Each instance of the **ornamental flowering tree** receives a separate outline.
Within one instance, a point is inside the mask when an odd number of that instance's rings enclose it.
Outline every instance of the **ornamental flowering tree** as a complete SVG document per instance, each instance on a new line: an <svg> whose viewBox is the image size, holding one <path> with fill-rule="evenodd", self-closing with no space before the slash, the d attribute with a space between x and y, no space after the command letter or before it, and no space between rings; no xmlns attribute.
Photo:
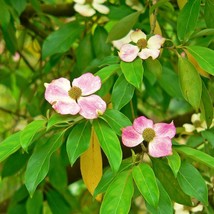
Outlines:
<svg viewBox="0 0 214 214"><path fill-rule="evenodd" d="M213 90L214 60L213 39L214 31L213 2L209 0L175 0L171 1L153 0L132 1L76 0L72 3L55 0L11 1L1 0L0 15L0 115L0 213L102 213L134 213L147 212L152 214L189 212L214 213L213 172L214 165Z"/></svg>

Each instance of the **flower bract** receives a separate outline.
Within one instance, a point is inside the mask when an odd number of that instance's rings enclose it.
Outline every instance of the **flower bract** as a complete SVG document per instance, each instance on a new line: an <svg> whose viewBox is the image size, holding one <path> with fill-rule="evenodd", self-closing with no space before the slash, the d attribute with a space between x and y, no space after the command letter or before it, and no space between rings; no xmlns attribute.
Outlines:
<svg viewBox="0 0 214 214"><path fill-rule="evenodd" d="M130 34L130 37L131 43L123 44L120 48L119 52L118 52L120 59L126 62L131 62L138 56L142 59L144 60L150 57L152 57L153 60L157 58L158 57L160 53L160 49L162 45L165 41L165 37L164 39L161 35L155 35L151 36L148 40L146 34L140 30L136 30Z"/></svg>
<svg viewBox="0 0 214 214"><path fill-rule="evenodd" d="M109 8L104 5L101 5L107 0L74 0L75 4L74 7L75 11L77 11L79 13L83 16L89 17L94 15L96 12L97 11L102 14L108 14L109 12Z"/></svg>
<svg viewBox="0 0 214 214"><path fill-rule="evenodd" d="M71 85L69 80L65 78L61 78L54 80L50 83L45 83L46 90L45 93L45 98L59 114L68 114L75 115L79 113L82 116L87 119L96 119L99 115L104 113L106 109L106 104L99 95L92 94L100 89L101 85L101 81L99 77L94 75L90 73L86 73L81 76L73 80Z"/></svg>
<svg viewBox="0 0 214 214"><path fill-rule="evenodd" d="M145 140L148 144L148 152L150 156L155 157L162 157L167 156L172 154L172 144L171 139L175 136L176 132L175 126L174 125L172 121L170 124L166 123L158 123L154 124L153 121L143 116L142 116L135 119L132 126L130 126L123 128L122 133L122 142L125 146L130 147L134 147L140 144Z"/></svg>

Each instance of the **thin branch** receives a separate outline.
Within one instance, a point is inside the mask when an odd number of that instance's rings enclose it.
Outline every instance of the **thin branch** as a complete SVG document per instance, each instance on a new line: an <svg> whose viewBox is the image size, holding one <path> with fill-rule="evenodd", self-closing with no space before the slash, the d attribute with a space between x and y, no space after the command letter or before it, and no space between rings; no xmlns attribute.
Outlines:
<svg viewBox="0 0 214 214"><path fill-rule="evenodd" d="M2 107L0 107L0 111L2 111L6 113L11 114L15 116L20 117L27 118L27 116L19 113L18 112L14 112L8 109L6 109Z"/></svg>

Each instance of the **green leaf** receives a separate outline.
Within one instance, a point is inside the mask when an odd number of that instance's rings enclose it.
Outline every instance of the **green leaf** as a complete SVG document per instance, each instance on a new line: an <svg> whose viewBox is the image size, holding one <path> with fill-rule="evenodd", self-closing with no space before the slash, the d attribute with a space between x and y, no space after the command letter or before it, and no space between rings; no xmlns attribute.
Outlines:
<svg viewBox="0 0 214 214"><path fill-rule="evenodd" d="M206 130L201 132L201 134L203 138L203 139L207 140L210 144L210 146L211 144L213 148L214 146L214 130L212 129L210 130Z"/></svg>
<svg viewBox="0 0 214 214"><path fill-rule="evenodd" d="M159 200L159 191L155 175L152 169L149 165L142 163L137 166L134 166L132 172L133 177L136 184L139 190L143 196L146 201L152 206L157 207Z"/></svg>
<svg viewBox="0 0 214 214"><path fill-rule="evenodd" d="M180 84L183 95L186 100L197 110L199 107L201 102L202 86L202 82L199 74L195 68L187 59L180 57L179 56L178 65L178 71Z"/></svg>
<svg viewBox="0 0 214 214"><path fill-rule="evenodd" d="M205 182L203 178L199 172L198 173L197 169L190 164L186 162L183 162L181 165L178 175L178 181L183 191L187 194L197 199L205 205L207 206L208 204L208 190Z"/></svg>
<svg viewBox="0 0 214 214"><path fill-rule="evenodd" d="M173 214L173 204L169 196L166 191L162 185L159 180L157 180L158 188L160 193L159 202L157 207L153 207L149 204L146 201L146 206L149 212L153 214Z"/></svg>
<svg viewBox="0 0 214 214"><path fill-rule="evenodd" d="M35 135L41 130L45 127L46 121L44 120L36 120L32 122L27 125L21 132L20 137L20 142L22 147L26 152L28 148L31 144Z"/></svg>
<svg viewBox="0 0 214 214"><path fill-rule="evenodd" d="M119 110L127 104L132 98L134 94L134 90L135 90L134 86L133 86L127 82L124 76L125 75L121 75L116 81L113 88L112 95L112 99L113 108Z"/></svg>
<svg viewBox="0 0 214 214"><path fill-rule="evenodd" d="M38 185L45 177L47 174L49 170L50 160L51 156L60 146L62 142L62 137L64 132L61 132L49 137L48 141L43 143L39 145L33 153L29 160L25 174L25 184L31 196L32 196Z"/></svg>
<svg viewBox="0 0 214 214"><path fill-rule="evenodd" d="M213 106L211 98L209 93L203 81L202 82L202 92L201 103L200 107L202 115L203 115L203 119L204 117L207 125L207 129L208 128L211 126L213 118Z"/></svg>
<svg viewBox="0 0 214 214"><path fill-rule="evenodd" d="M214 168L214 157L211 156L205 153L195 149L189 147L183 146L176 146L175 148L178 153L180 153L196 161L197 162L201 163L211 168Z"/></svg>
<svg viewBox="0 0 214 214"><path fill-rule="evenodd" d="M15 174L23 168L26 164L29 158L29 155L26 153L22 153L20 150L16 152L8 157L4 163L3 168L1 174L2 177L6 177L11 176Z"/></svg>
<svg viewBox="0 0 214 214"><path fill-rule="evenodd" d="M7 158L12 154L14 153L21 147L19 139L20 135L21 132L18 132L16 133L12 135L11 135L0 143L0 162L1 162Z"/></svg>
<svg viewBox="0 0 214 214"><path fill-rule="evenodd" d="M208 28L214 28L214 13L213 15L214 7L214 1L212 0L206 0L205 2L204 15L205 21Z"/></svg>
<svg viewBox="0 0 214 214"><path fill-rule="evenodd" d="M71 208L69 204L66 200L64 196L59 192L55 190L51 189L53 190L49 190L46 194L48 204L52 212L52 214L60 214L58 213L67 214L71 214L72 212Z"/></svg>
<svg viewBox="0 0 214 214"><path fill-rule="evenodd" d="M132 179L131 172L127 170L128 171L121 172L116 178L110 185L104 197L100 210L100 214L105 214L109 213L114 214L128 214L131 207L131 200L134 192L134 188Z"/></svg>
<svg viewBox="0 0 214 214"><path fill-rule="evenodd" d="M93 38L93 46L95 54L97 58L103 58L103 57L111 55L111 45L106 43L106 41L108 34L104 28L100 26L98 26L96 27L92 40Z"/></svg>
<svg viewBox="0 0 214 214"><path fill-rule="evenodd" d="M192 204L190 197L184 193L179 184L177 180L171 170L169 166L163 160L159 159L152 159L153 167L156 177L157 177L172 200L178 203L183 204L189 206L193 205Z"/></svg>
<svg viewBox="0 0 214 214"><path fill-rule="evenodd" d="M119 70L120 70L120 68L119 64L114 64L106 66L98 71L95 75L100 77L102 81L102 83L106 82L106 80L107 80L115 73Z"/></svg>
<svg viewBox="0 0 214 214"><path fill-rule="evenodd" d="M173 151L173 155L168 156L166 157L168 161L168 163L175 177L177 177L177 174L180 168L181 162L180 156L178 154L174 149Z"/></svg>
<svg viewBox="0 0 214 214"><path fill-rule="evenodd" d="M49 35L45 40L42 47L42 58L44 59L47 57L57 53L63 53L69 50L71 46L83 31L84 27L75 22L71 22L64 25L60 28L54 32Z"/></svg>
<svg viewBox="0 0 214 214"><path fill-rule="evenodd" d="M111 167L113 171L117 171L119 169L122 159L122 152L120 144L120 142L117 137L115 133L104 121L100 120L97 120L93 121L93 126L95 130L96 134L98 138L102 149L107 157Z"/></svg>
<svg viewBox="0 0 214 214"><path fill-rule="evenodd" d="M48 130L54 126L65 123L65 124L69 124L67 123L74 120L74 117L69 115L63 115L57 114L53 114L49 119L47 125L47 130Z"/></svg>
<svg viewBox="0 0 214 214"><path fill-rule="evenodd" d="M121 134L122 127L123 128L127 126L131 126L132 124L131 122L124 114L117 110L113 109L107 109L102 117L116 133L116 134L120 136Z"/></svg>
<svg viewBox="0 0 214 214"><path fill-rule="evenodd" d="M213 62L214 54L214 50L205 47L197 46L187 46L185 47L188 51L194 58L202 69L209 73L209 74L214 75L214 60Z"/></svg>
<svg viewBox="0 0 214 214"><path fill-rule="evenodd" d="M76 125L71 131L68 137L66 144L66 148L70 163L73 165L78 157L89 148L90 139L91 135L91 126L89 121L87 121Z"/></svg>
<svg viewBox="0 0 214 214"><path fill-rule="evenodd" d="M134 86L139 89L141 88L141 86L143 79L143 75L144 71L142 63L142 61L139 57L132 62L127 62L121 61L120 65L122 72L124 75L127 81Z"/></svg>
<svg viewBox="0 0 214 214"><path fill-rule="evenodd" d="M11 4L9 5L13 5L11 6L17 11L18 15L22 15L21 14L24 10L27 4L27 1L25 0L20 0L18 1L14 0L10 0L7 2Z"/></svg>
<svg viewBox="0 0 214 214"><path fill-rule="evenodd" d="M178 16L177 25L177 29L178 37L180 41L187 41L190 37L193 32L197 24L198 17L200 12L200 6L201 0L189 0L185 5Z"/></svg>
<svg viewBox="0 0 214 214"><path fill-rule="evenodd" d="M28 214L41 214L43 205L43 193L39 190L35 192L32 198L30 196L28 199L26 203L26 207L27 211Z"/></svg>
<svg viewBox="0 0 214 214"><path fill-rule="evenodd" d="M114 25L110 31L107 40L108 42L112 42L111 41L120 39L128 34L129 32L133 27L137 21L140 14L140 12L135 12L123 18Z"/></svg>
<svg viewBox="0 0 214 214"><path fill-rule="evenodd" d="M4 0L0 0L0 6L1 4L0 11L0 24L4 27L2 28L6 28L10 21L10 15L9 8L5 2Z"/></svg>
<svg viewBox="0 0 214 214"><path fill-rule="evenodd" d="M132 159L130 158L123 160L119 169L117 173L116 173L110 169L112 168L107 168L107 169L104 173L99 183L94 192L94 195L92 196L96 197L98 194L106 192L107 189L110 184L117 176L117 175L123 171L128 170L126 169L131 169L131 168L133 165Z"/></svg>

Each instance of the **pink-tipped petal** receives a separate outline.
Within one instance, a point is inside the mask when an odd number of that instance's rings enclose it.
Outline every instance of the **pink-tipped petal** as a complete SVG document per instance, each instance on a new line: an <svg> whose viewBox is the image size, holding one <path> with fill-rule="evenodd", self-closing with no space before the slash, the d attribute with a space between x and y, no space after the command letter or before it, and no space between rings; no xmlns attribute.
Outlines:
<svg viewBox="0 0 214 214"><path fill-rule="evenodd" d="M156 135L157 136L161 138L164 137L172 138L174 137L176 133L176 129L173 122L169 123L171 124L163 123L158 123L154 125L154 128Z"/></svg>
<svg viewBox="0 0 214 214"><path fill-rule="evenodd" d="M109 9L109 8L104 5L100 4L95 2L95 3L92 4L92 5L96 10L102 14L108 14L110 10Z"/></svg>
<svg viewBox="0 0 214 214"><path fill-rule="evenodd" d="M130 147L134 147L140 144L143 140L143 139L142 135L135 131L135 129L131 126L129 126L122 129L122 142L125 146Z"/></svg>
<svg viewBox="0 0 214 214"><path fill-rule="evenodd" d="M101 115L105 112L106 108L106 103L97 95L91 95L87 97L81 97L78 99L78 103L80 107L80 112L79 112L84 118L89 119L94 119Z"/></svg>
<svg viewBox="0 0 214 214"><path fill-rule="evenodd" d="M165 37L164 39L161 35L155 35L151 37L150 37L148 41L147 40L148 48L151 49L160 49L162 45L165 41Z"/></svg>
<svg viewBox="0 0 214 214"><path fill-rule="evenodd" d="M122 46L122 45L127 44L130 42L131 42L130 35L133 31L132 29L126 36L118 40L115 40L112 42L114 47L115 47L119 50Z"/></svg>
<svg viewBox="0 0 214 214"><path fill-rule="evenodd" d="M137 57L139 50L140 49L136 46L131 44L126 44L122 45L122 46L119 52L118 53L119 56L121 60L127 62L131 62Z"/></svg>
<svg viewBox="0 0 214 214"><path fill-rule="evenodd" d="M82 75L78 78L75 78L72 83L72 87L73 86L79 87L82 91L82 96L86 96L91 94L97 91L101 88L101 81L100 77L94 75L90 73L86 73Z"/></svg>
<svg viewBox="0 0 214 214"><path fill-rule="evenodd" d="M67 114L76 115L78 112L79 114L80 109L79 105L73 100L71 98L70 102L60 102L62 101L57 102L52 106L56 111L57 112L63 115Z"/></svg>
<svg viewBox="0 0 214 214"><path fill-rule="evenodd" d="M145 128L153 128L153 121L149 119L145 118L147 117L141 116L137 118L136 118L133 123L133 126L136 131L140 134L142 134Z"/></svg>
<svg viewBox="0 0 214 214"><path fill-rule="evenodd" d="M141 52L138 53L138 55L140 58L145 60L146 59L150 57L152 57L153 60L157 58L159 56L160 52L160 50L156 49L152 49L144 48L146 49L142 49Z"/></svg>
<svg viewBox="0 0 214 214"><path fill-rule="evenodd" d="M140 30L138 30L140 29L136 30L132 33L131 34L130 36L132 41L135 43L139 42L137 41L141 39L146 39L146 34Z"/></svg>
<svg viewBox="0 0 214 214"><path fill-rule="evenodd" d="M159 157L163 157L167 156L172 155L172 146L171 139L166 137L167 138L162 138L156 137L149 143L148 148L149 154L150 156L158 158Z"/></svg>
<svg viewBox="0 0 214 214"><path fill-rule="evenodd" d="M70 81L64 78L58 78L60 79L53 80L50 84L46 83L45 84L46 89L45 92L45 98L48 102L52 104L52 103L60 101L67 102L69 102L71 98L69 97L68 92L69 91L71 87L70 85Z"/></svg>

